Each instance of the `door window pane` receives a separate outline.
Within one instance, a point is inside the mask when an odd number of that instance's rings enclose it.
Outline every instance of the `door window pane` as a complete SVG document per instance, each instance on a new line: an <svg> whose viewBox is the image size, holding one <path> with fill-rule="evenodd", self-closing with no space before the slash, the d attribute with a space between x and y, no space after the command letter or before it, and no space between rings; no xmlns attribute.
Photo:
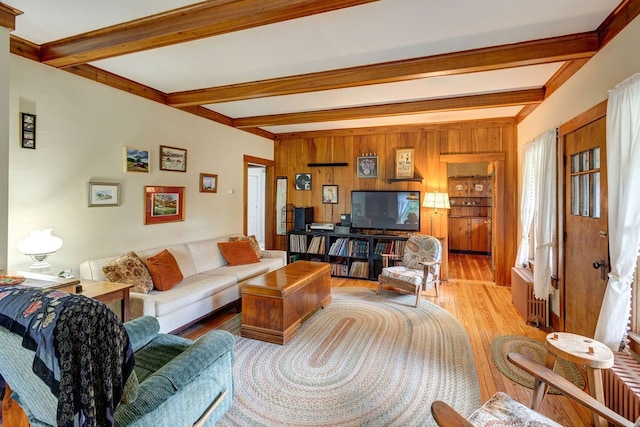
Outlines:
<svg viewBox="0 0 640 427"><path fill-rule="evenodd" d="M571 155L571 214L587 217L599 218L601 213L600 198L600 148L595 148Z"/></svg>

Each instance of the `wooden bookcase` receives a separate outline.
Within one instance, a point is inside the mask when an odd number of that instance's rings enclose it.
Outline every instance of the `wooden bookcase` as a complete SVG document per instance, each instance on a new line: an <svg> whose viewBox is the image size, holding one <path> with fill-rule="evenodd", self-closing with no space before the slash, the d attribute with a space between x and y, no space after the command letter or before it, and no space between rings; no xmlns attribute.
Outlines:
<svg viewBox="0 0 640 427"><path fill-rule="evenodd" d="M327 262L331 264L331 276L342 277L359 278L369 280L376 280L382 269L381 253L388 253L402 254L408 236L352 233L348 234L339 234L331 232L293 230L288 233L289 245L288 255L290 263L300 259L305 260Z"/></svg>

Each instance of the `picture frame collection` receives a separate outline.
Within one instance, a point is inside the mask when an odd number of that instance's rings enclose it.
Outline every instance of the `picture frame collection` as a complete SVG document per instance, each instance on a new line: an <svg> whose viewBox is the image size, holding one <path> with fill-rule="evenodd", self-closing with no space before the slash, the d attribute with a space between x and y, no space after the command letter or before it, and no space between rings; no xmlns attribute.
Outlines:
<svg viewBox="0 0 640 427"><path fill-rule="evenodd" d="M144 186L144 225L184 221L185 216L185 186ZM121 184L117 182L102 182L90 181L88 184L87 207L116 207L121 205ZM151 150L126 146L122 148L123 173L151 173ZM187 149L161 145L159 145L159 170L173 172L187 172ZM198 189L200 193L218 193L218 175L210 173L199 173ZM33 141L28 148L35 148L35 116L25 119L23 114L23 122L28 124L22 128L33 132Z"/></svg>

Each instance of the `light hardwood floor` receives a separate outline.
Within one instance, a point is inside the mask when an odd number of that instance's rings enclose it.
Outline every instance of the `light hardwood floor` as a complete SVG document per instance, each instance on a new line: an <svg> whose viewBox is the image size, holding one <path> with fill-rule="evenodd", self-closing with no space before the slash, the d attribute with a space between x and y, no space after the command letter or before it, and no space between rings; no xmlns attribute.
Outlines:
<svg viewBox="0 0 640 427"><path fill-rule="evenodd" d="M532 391L515 383L502 375L493 364L490 352L490 346L493 339L501 335L522 335L543 340L547 333L526 324L511 302L510 288L498 286L488 280L475 280L479 277L489 277L488 264L488 257L455 255L449 265L449 280L441 285L439 298L435 298L433 291L423 292L423 299L438 305L450 312L466 328L475 359L483 402L497 391L503 391L527 405L531 403ZM550 395L545 398L540 412L548 416L564 426L590 426L590 413L564 396ZM230 310L205 320L180 333L185 337L194 339L233 316L234 312ZM369 281L339 278L332 278L332 287L364 287L376 289L378 283Z"/></svg>

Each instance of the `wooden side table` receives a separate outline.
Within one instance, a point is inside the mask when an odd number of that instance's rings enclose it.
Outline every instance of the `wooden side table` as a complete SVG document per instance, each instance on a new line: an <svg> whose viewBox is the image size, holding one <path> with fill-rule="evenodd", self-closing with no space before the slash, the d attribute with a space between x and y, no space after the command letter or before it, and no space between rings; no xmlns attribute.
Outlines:
<svg viewBox="0 0 640 427"><path fill-rule="evenodd" d="M134 285L104 281L96 281L83 279L79 282L83 289L79 293L83 295L97 300L106 304L108 304L119 301L120 303L120 318L123 323L129 320L129 296L130 288Z"/></svg>
<svg viewBox="0 0 640 427"><path fill-rule="evenodd" d="M545 344L547 351L546 366L552 370L555 366L556 358L558 357L586 367L588 388L591 396L604 404L602 374L601 370L611 368L614 362L613 352L604 344L593 339L579 335L561 332L547 334ZM533 410L538 408L546 391L547 385L536 380L533 393L534 397L532 406ZM593 412L593 424L598 427L605 427L609 424L606 421Z"/></svg>

